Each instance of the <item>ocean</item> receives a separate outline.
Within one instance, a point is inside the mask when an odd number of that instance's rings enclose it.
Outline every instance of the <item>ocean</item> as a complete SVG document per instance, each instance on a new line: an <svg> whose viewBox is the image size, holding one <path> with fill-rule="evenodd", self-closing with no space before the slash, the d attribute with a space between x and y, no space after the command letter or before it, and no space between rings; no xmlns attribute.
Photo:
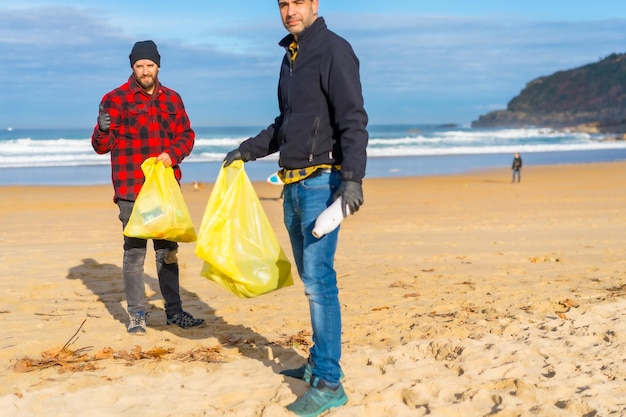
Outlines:
<svg viewBox="0 0 626 417"><path fill-rule="evenodd" d="M626 160L626 141L605 141L603 136L583 133L566 133L543 128L515 129L479 129L449 124L443 125L369 125L369 136L367 177L384 177L446 175L500 167L509 169L514 152L520 152L526 169L538 165L605 162ZM0 130L0 185L90 185L110 183L109 155L96 155L90 144L91 129L5 129ZM261 127L195 127L196 141L193 152L182 164L183 182L214 182L226 152L236 147L243 140L258 133ZM246 172L252 181L264 180L278 169L275 155L245 165Z"/></svg>

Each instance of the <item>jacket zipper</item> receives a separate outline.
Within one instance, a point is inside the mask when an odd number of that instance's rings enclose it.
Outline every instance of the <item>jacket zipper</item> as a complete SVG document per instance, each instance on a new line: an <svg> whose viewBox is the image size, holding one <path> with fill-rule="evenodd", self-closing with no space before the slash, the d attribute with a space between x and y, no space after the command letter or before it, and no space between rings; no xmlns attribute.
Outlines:
<svg viewBox="0 0 626 417"><path fill-rule="evenodd" d="M313 139L310 145L310 151L308 159L309 162L312 162L314 158L313 150L314 150L317 139L319 128L320 120L319 116L316 116L315 119L314 124L315 122L315 127L313 131Z"/></svg>

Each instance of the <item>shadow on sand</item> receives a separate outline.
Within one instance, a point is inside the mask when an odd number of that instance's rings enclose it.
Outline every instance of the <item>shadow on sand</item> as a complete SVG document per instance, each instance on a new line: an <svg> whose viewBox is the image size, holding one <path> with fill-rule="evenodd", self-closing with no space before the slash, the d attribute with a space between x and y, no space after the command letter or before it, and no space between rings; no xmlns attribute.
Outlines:
<svg viewBox="0 0 626 417"><path fill-rule="evenodd" d="M306 360L295 350L269 340L265 337L242 325L230 324L221 317L215 314L215 310L199 298L197 294L186 290L181 286L180 291L183 302L183 307L193 315L205 319L207 323L206 327L191 329L182 329L176 326L165 324L165 313L162 308L154 305L153 301L161 298L158 280L146 274L144 280L152 295L147 297L147 309L149 316L147 322L149 331L168 331L182 338L195 339L204 339L216 337L222 345L236 347L244 356L260 361L276 373L286 368L279 363L286 363L290 366L298 366ZM124 331L128 321L128 315L125 308L125 300L121 268L113 264L102 264L93 259L83 259L81 264L70 268L67 279L74 280L81 280L84 284L106 307L110 315L121 323L120 332ZM272 355L276 361L268 357L268 349L271 349ZM287 377L286 382L290 383L294 381ZM155 323L160 320L161 324Z"/></svg>

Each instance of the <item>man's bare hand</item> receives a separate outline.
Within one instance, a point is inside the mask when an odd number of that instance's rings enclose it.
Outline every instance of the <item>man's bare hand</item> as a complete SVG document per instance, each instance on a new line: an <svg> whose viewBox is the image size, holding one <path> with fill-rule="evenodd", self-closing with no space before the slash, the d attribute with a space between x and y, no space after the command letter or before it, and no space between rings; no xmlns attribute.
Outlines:
<svg viewBox="0 0 626 417"><path fill-rule="evenodd" d="M156 158L157 161L161 161L166 168L172 166L172 160L170 156L165 152L164 152L159 155Z"/></svg>

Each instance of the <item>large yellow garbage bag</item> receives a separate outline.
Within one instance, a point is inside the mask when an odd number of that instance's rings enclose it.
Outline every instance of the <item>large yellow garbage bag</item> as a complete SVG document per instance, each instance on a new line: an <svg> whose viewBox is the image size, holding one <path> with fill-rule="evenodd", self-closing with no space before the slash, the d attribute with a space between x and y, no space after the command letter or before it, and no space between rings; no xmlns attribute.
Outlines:
<svg viewBox="0 0 626 417"><path fill-rule="evenodd" d="M145 160L141 166L145 179L144 183L138 195L128 222L123 232L125 236L147 239L160 239L179 242L194 242L197 238L191 217L183 197L182 192L171 167L165 167L161 161L157 161L154 156Z"/></svg>
<svg viewBox="0 0 626 417"><path fill-rule="evenodd" d="M198 234L195 254L204 261L201 275L217 283L240 298L251 298L293 284L291 265L280 245L252 185L245 172L242 161L236 161L227 167L221 169L207 204Z"/></svg>

